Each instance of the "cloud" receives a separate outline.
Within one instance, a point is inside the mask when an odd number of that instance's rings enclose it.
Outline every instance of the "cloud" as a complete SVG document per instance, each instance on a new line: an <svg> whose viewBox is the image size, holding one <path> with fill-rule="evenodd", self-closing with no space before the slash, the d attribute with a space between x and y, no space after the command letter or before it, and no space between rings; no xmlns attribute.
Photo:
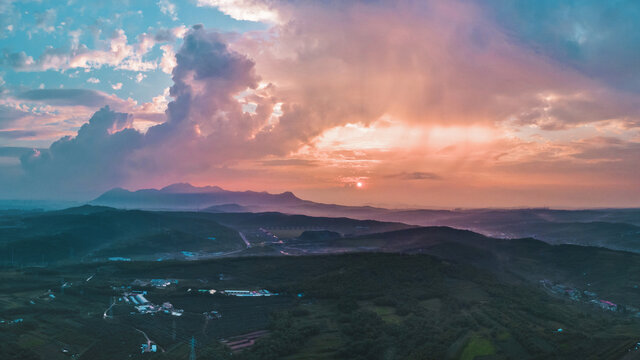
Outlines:
<svg viewBox="0 0 640 360"><path fill-rule="evenodd" d="M552 0L518 3L502 0L478 1L485 12L509 33L517 41L533 47L536 51L592 77L606 82L609 86L635 92L640 91L640 70L637 64L640 53L640 24L637 20L640 15L640 3L632 0L624 0L613 2L604 2L591 0L559 3Z"/></svg>
<svg viewBox="0 0 640 360"><path fill-rule="evenodd" d="M9 125L15 121L28 116L29 112L24 110L23 108L12 106L0 105L0 129L1 129Z"/></svg>
<svg viewBox="0 0 640 360"><path fill-rule="evenodd" d="M172 46L167 44L159 47L163 52L159 67L164 72L171 75L172 70L177 64L175 57L175 53Z"/></svg>
<svg viewBox="0 0 640 360"><path fill-rule="evenodd" d="M188 28L183 25L172 28L163 28L157 29L154 35L154 39L156 43L163 43L167 42L172 43L179 39L182 39L188 30Z"/></svg>
<svg viewBox="0 0 640 360"><path fill-rule="evenodd" d="M147 54L156 44L167 43L172 43L183 37L187 30L186 26L182 25L174 28L163 28L157 29L154 34L152 30L149 34L145 32L137 36L137 44L135 45L135 49L138 54Z"/></svg>
<svg viewBox="0 0 640 360"><path fill-rule="evenodd" d="M245 113L235 96L247 89L257 89L259 79L254 70L254 63L245 56L229 50L224 40L219 34L206 31L202 26L198 25L187 33L182 46L175 56L177 65L172 70L174 84L170 89L170 95L175 99L167 105L167 122L149 129L146 137L153 143L163 143L164 149L172 149L170 153L158 157L162 159L172 159L171 164L182 166L206 169L216 163L237 158L244 158L249 154L258 150L250 139L271 113L273 105L262 107L253 115ZM147 163L158 163L157 152L146 155L152 157ZM211 154L206 158L189 156L190 153Z"/></svg>
<svg viewBox="0 0 640 360"><path fill-rule="evenodd" d="M37 135L37 132L29 130L0 130L0 139L17 139L33 137Z"/></svg>
<svg viewBox="0 0 640 360"><path fill-rule="evenodd" d="M130 98L126 100L121 99L115 95L94 90L82 89L36 89L14 93L13 89L5 92L0 98L0 129L27 132L34 136L24 137L22 141L11 143L22 145L30 145L40 147L47 145L63 136L75 134L80 126L99 108L107 105L114 110L133 114L135 128L144 129L149 126L164 121L165 117L163 113L166 108L165 96L161 95L149 103L138 103ZM13 133L14 137L21 133Z"/></svg>
<svg viewBox="0 0 640 360"><path fill-rule="evenodd" d="M274 167L314 167L319 166L318 161L305 159L297 159L293 158L291 159L282 159L264 160L259 163L263 166Z"/></svg>
<svg viewBox="0 0 640 360"><path fill-rule="evenodd" d="M557 94L552 92L540 94L535 100L531 100L529 108L525 111L511 118L512 122L520 126L533 125L545 130L564 130L588 124L610 121L620 121L627 124L631 127L637 127L637 121L640 117L640 98L630 94L613 92L601 87L597 87L587 90L583 89L561 94Z"/></svg>
<svg viewBox="0 0 640 360"><path fill-rule="evenodd" d="M5 157L18 158L31 154L35 151L40 151L43 149L38 149L23 147L12 147L0 146L0 157Z"/></svg>
<svg viewBox="0 0 640 360"><path fill-rule="evenodd" d="M467 1L270 1L200 1L199 5L214 6L235 18L270 22L270 29L239 34L223 34L207 31L200 24L187 31L180 49L169 42L161 46L163 57L157 65L174 79L169 95L160 95L152 103L130 106L132 121L124 129L93 137L84 133L60 141L79 153L95 139L109 151L122 131L132 137L132 147L123 146L115 159L85 150L87 158L74 157L72 151L53 151L59 144L22 162L29 178L46 177L49 171L62 180L57 168L67 169L79 188L97 190L107 187L128 185L132 187L183 180L210 182L225 174L238 173L280 186L313 186L327 188L343 179L368 179L367 188L394 187L411 201L425 200L468 205L470 191L479 193L476 203L495 198L508 203L511 195L525 188L531 201L542 201L537 194L546 186L554 189L554 196L576 183L608 187L618 203L631 200L621 192L636 180L635 157L628 153L637 150L640 107L632 88L621 89L577 66L567 66L496 22L479 2ZM148 53L157 43L175 35L148 30L132 45L119 32L92 51L79 45L72 57L82 67L113 66L127 68L128 59L143 60L138 54ZM96 94L67 94L31 101L78 104L84 95L95 99ZM2 61L42 66L42 57L34 61L24 54ZM50 49L50 64L65 67L69 60L54 61L58 50ZM104 170L115 175L103 180L96 170L104 162ZM164 118L156 116L171 96ZM61 180L51 184L71 191ZM153 121L135 121L149 113ZM373 194L362 190L363 200ZM101 109L98 118L109 117ZM93 167L83 167L91 159Z"/></svg>
<svg viewBox="0 0 640 360"><path fill-rule="evenodd" d="M435 173L423 172L404 172L400 173L392 174L384 176L387 178L393 179L412 180L440 180L443 178Z"/></svg>
<svg viewBox="0 0 640 360"><path fill-rule="evenodd" d="M264 3L290 14L292 21L272 27L269 35L249 33L232 42L230 47L256 60L256 70L265 80L277 84L277 95L285 100L282 107L284 114L279 120L282 141L308 141L328 128L359 122L366 124L386 116L417 124L493 124L515 120L520 124L541 123L548 129L563 129L600 121L640 117L640 109L637 96L618 92L574 70L563 68L520 42L514 41L488 18L477 4L470 2L448 1L406 2L399 4L388 2L333 2L329 5L310 1L286 2L269 1ZM552 107L543 113L547 96L555 99Z"/></svg>
<svg viewBox="0 0 640 360"><path fill-rule="evenodd" d="M134 176L139 180L144 173L150 178L200 169L207 169L214 163L233 157L226 151L230 147L240 150L264 115L260 114L253 116L244 113L241 105L234 96L248 88L256 88L259 80L253 69L255 64L245 56L229 50L219 34L205 31L201 26L196 26L188 34L181 49L176 56L177 65L173 70L174 84L169 91L174 100L168 105L166 122L150 127L145 134L134 129L134 116L115 112L106 107L95 113L88 122L81 127L75 136L66 136L53 143L50 148L22 158L26 178L20 187L37 186L42 192L60 188L59 194L73 192L75 187L94 194L107 188L124 184ZM85 105L102 103L108 97L99 92L90 90L58 90L31 90L20 94L19 98L23 100L53 103L60 106ZM212 161L192 154L196 153L210 153ZM45 185L39 179L49 179ZM238 156L242 156L247 152L241 150ZM249 146L252 152L258 149ZM74 178L65 182L68 177Z"/></svg>
<svg viewBox="0 0 640 360"><path fill-rule="evenodd" d="M0 38L4 38L13 32L15 25L19 24L21 19L22 15L18 10L17 12L14 3L17 1L13 0L0 0Z"/></svg>
<svg viewBox="0 0 640 360"><path fill-rule="evenodd" d="M124 30L120 29L115 30L107 39L95 39L96 48L92 49L78 42L79 33L72 33L72 39L70 48L61 48L47 47L36 60L24 52L10 52L4 49L0 61L0 65L5 65L17 71L33 71L62 70L79 68L88 69L95 69L107 66L123 70L143 72L154 70L158 67L157 61L143 59L157 44L173 42L182 37L187 30L183 25L169 29L159 28L154 34L143 33L137 36L137 43L130 44Z"/></svg>
<svg viewBox="0 0 640 360"><path fill-rule="evenodd" d="M245 20L259 22L277 23L282 21L281 16L276 7L271 4L276 2L255 0L198 0L197 3L200 6L206 6L215 7L222 12L237 20Z"/></svg>
<svg viewBox="0 0 640 360"><path fill-rule="evenodd" d="M44 11L36 13L34 15L36 21L35 25L36 29L42 30L48 33L55 31L55 24L57 13L55 9L48 9Z"/></svg>
<svg viewBox="0 0 640 360"><path fill-rule="evenodd" d="M68 58L68 68L98 68L106 65L116 67L120 69L135 71L147 71L155 69L155 63L143 61L142 57L150 48L149 46L143 47L141 51L136 52L135 47L128 44L127 37L122 29L118 29L110 36L104 49L94 50L90 50L85 47L80 48ZM46 51L39 61L44 69L51 68L60 68L58 60L52 61L55 57L48 57Z"/></svg>
<svg viewBox="0 0 640 360"><path fill-rule="evenodd" d="M101 107L105 105L122 105L124 101L112 96L99 91L83 89L38 89L36 90L31 90L21 93L16 96L17 99L29 101L42 102L53 105L62 106L76 106L78 105L90 107Z"/></svg>
<svg viewBox="0 0 640 360"><path fill-rule="evenodd" d="M100 83L100 80L96 78L92 77L91 76L88 80L87 78L87 82L91 83L96 84Z"/></svg>
<svg viewBox="0 0 640 360"><path fill-rule="evenodd" d="M51 194L56 191L61 191L67 194L85 195L106 188L123 181L127 175L127 157L133 150L142 146L143 135L130 128L132 120L130 115L114 112L106 106L94 114L90 120L79 129L75 137L65 137L55 142L47 150L36 150L29 154L22 157L21 162L27 177L24 180L31 190L41 194Z"/></svg>
<svg viewBox="0 0 640 360"><path fill-rule="evenodd" d="M167 0L159 0L157 4L158 4L162 13L170 16L172 20L176 21L177 19L178 21L176 6L171 1Z"/></svg>
<svg viewBox="0 0 640 360"><path fill-rule="evenodd" d="M598 137L583 139L572 144L576 152L572 156L575 158L585 160L592 162L611 162L619 165L631 162L629 160L635 161L640 160L640 142L636 141L626 141L619 138L598 136ZM636 177L640 180L640 174Z"/></svg>
<svg viewBox="0 0 640 360"><path fill-rule="evenodd" d="M121 89L123 84L120 82L112 85L110 86L115 90L119 90Z"/></svg>
<svg viewBox="0 0 640 360"><path fill-rule="evenodd" d="M17 70L23 70L31 68L35 63L32 57L27 55L24 51L20 52L15 52L11 53L6 50L3 50L2 56L0 59L0 65L7 66Z"/></svg>

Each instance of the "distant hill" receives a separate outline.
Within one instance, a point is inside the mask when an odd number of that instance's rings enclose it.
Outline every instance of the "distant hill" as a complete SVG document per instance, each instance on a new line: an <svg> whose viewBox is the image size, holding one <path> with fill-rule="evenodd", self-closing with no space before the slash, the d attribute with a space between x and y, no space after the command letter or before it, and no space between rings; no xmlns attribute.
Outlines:
<svg viewBox="0 0 640 360"><path fill-rule="evenodd" d="M160 192L167 193L208 193L222 192L226 191L217 186L212 186L196 187L188 183L176 183L165 187L160 190Z"/></svg>
<svg viewBox="0 0 640 360"><path fill-rule="evenodd" d="M4 211L9 210L13 211L22 210L26 211L43 210L57 210L71 207L80 205L82 202L70 201L64 201L60 200L56 201L50 200L22 200L16 199L14 200L0 199L0 211Z"/></svg>
<svg viewBox="0 0 640 360"><path fill-rule="evenodd" d="M237 231L249 231L262 234L258 228L281 228L318 229L345 234L366 234L411 228L406 224L342 218L328 218L270 213L209 212L125 210L102 206L86 205L63 210L44 212L0 212L0 264L36 265L69 262L104 260L110 257L117 257L148 260L165 259L191 259L235 253L245 249L246 245ZM243 210L233 205L220 205L225 209Z"/></svg>
<svg viewBox="0 0 640 360"><path fill-rule="evenodd" d="M186 183L172 184L160 190L150 189L131 191L120 189L110 190L93 201L92 204L110 206L120 208L166 210L194 210L219 213L250 212L278 212L288 214L297 214L318 217L346 217L354 219L402 223L421 226L446 226L474 231L494 238L516 238L531 237L551 243L560 243L608 247L614 249L640 252L640 209L614 209L558 210L542 208L522 209L468 209L446 210L416 209L388 209L365 206L348 206L318 203L301 199L290 192L276 194L249 191L241 192L225 190L215 186L196 187Z"/></svg>
<svg viewBox="0 0 640 360"><path fill-rule="evenodd" d="M207 208L203 210L203 211L215 213L237 213L244 212L242 213L250 212L250 209L244 206L243 206L236 204L223 204L219 205L214 205Z"/></svg>
<svg viewBox="0 0 640 360"><path fill-rule="evenodd" d="M492 237L503 238L516 238L531 237L555 244L572 244L607 247L613 249L640 252L640 210L636 209L565 210L537 209L479 209L473 210L438 211L424 210L400 211L389 213L379 217L380 220L391 221L401 221L406 223L427 226L447 226L479 232Z"/></svg>
<svg viewBox="0 0 640 360"><path fill-rule="evenodd" d="M235 212L239 209L252 212L277 212L315 216L351 217L362 219L372 219L371 215L388 212L389 210L364 206L359 207L317 203L301 199L296 196L291 192L285 192L278 194L271 194L266 192L244 191L228 191L216 186L196 187L186 183L178 183L159 189L145 189L134 191L117 188L108 191L89 203L93 205L101 205L119 208L155 210L195 210L217 212Z"/></svg>
<svg viewBox="0 0 640 360"><path fill-rule="evenodd" d="M342 237L340 233L335 232L326 230L315 231L311 231L307 230L302 233L298 238L304 241L316 241L329 240L338 239Z"/></svg>
<svg viewBox="0 0 640 360"><path fill-rule="evenodd" d="M547 358L588 359L632 359L640 356L635 349L640 322L640 254L597 247L547 243L531 238L497 238L446 226L417 227L398 222L285 214L276 212L246 213L244 204L222 203L202 212L127 210L88 205L50 212L11 211L0 214L0 265L7 267L0 272L1 319L21 319L20 324L3 325L0 358L39 358L26 356L42 353L45 359L61 346L59 329L64 329L64 345L94 359L124 358L139 349L142 330L167 349L166 358L186 358L190 338L198 338L198 357L229 358L229 349L219 347L218 339L268 328L270 334L235 356L244 359L281 358L390 358L537 359ZM632 210L554 212L546 209L503 210L410 211L417 221L453 222L457 224L507 232L535 232L560 243L566 241L614 243L614 234L630 234L615 244L636 246ZM178 278L180 284L161 289L145 288L154 304L168 302L185 311L182 317L139 315L121 300L111 309L110 298L122 296L118 286L128 286L133 279ZM188 289L268 289L281 295L257 298L238 298ZM219 254L201 261L144 261L103 263L109 257L131 258L135 260L197 259L199 253ZM199 190L180 184L160 194L200 196ZM210 322L201 314L215 307L223 316ZM225 191L208 189L205 196ZM46 346L31 346L34 338ZM629 223L612 221L627 218Z"/></svg>
<svg viewBox="0 0 640 360"><path fill-rule="evenodd" d="M17 213L10 212L0 216L0 265L46 265L62 263L105 261L109 256L145 260L198 258L200 254L217 254L223 256L311 254L326 254L348 252L384 252L433 255L445 260L474 266L489 270L512 281L523 279L530 281L549 279L585 289L593 289L614 299L620 299L640 307L640 301L636 301L640 278L633 274L640 274L640 255L597 247L569 245L554 245L530 238L503 239L490 237L471 231L439 226L435 227L416 227L400 223L345 218L315 217L277 213L225 213L122 210L101 206L83 206L58 211ZM595 239L619 228L631 232L635 231L635 226L605 223L549 223L551 230L538 229L567 236L576 232L572 226L590 227ZM296 237L276 239L265 234L291 231L294 227L299 231ZM239 231L255 246L247 247Z"/></svg>
<svg viewBox="0 0 640 360"><path fill-rule="evenodd" d="M488 237L469 231L443 227L424 227L336 239L316 239L314 244L303 243L293 244L301 247L302 253L330 253L334 248L340 252L383 252L413 254L426 254L457 263L470 265L487 270L510 282L538 282L545 279L601 294L606 298L640 307L640 301L637 295L640 293L640 255L631 252L617 251L600 247L561 244L554 245L530 238L514 239L499 239Z"/></svg>
<svg viewBox="0 0 640 360"><path fill-rule="evenodd" d="M94 205L102 205L123 208L128 208L162 210L199 210L216 206L233 204L237 206L246 206L256 210L262 207L291 206L305 202L290 192L286 192L279 194L272 194L265 192L246 191L242 192L224 190L218 187L195 187L189 184L180 183L167 186L159 190L153 189L147 189L132 191L119 188L109 190L90 203Z"/></svg>
<svg viewBox="0 0 640 360"><path fill-rule="evenodd" d="M218 213L210 214L211 218L220 223L237 229L276 228L292 229L309 230L327 230L339 233L345 235L359 235L386 232L397 230L415 228L414 226L396 222L384 222L373 220L361 220L342 217L322 217L302 215L293 215L274 212L267 212L263 213Z"/></svg>
<svg viewBox="0 0 640 360"><path fill-rule="evenodd" d="M20 214L1 218L4 226L0 227L0 263L30 265L99 260L111 257L137 258L154 260L159 257L171 257L180 256L182 251L193 252L226 252L243 250L245 246L237 231L218 223L205 213L169 212L154 212L135 210L119 210L106 207L83 206L59 211Z"/></svg>

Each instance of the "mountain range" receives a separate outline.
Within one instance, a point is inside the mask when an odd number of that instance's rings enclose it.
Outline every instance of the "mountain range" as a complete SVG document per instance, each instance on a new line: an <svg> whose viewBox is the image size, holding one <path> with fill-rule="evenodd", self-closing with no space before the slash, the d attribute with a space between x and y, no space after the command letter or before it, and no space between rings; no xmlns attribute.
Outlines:
<svg viewBox="0 0 640 360"><path fill-rule="evenodd" d="M607 247L613 249L640 252L640 209L608 209L562 210L542 208L508 209L466 209L444 210L422 209L389 209L367 206L349 206L319 203L298 198L291 192L276 194L251 191L228 191L216 186L196 187L187 183L178 183L159 189L145 189L133 191L118 188L108 191L92 201L91 205L100 205L128 209L195 211L218 213L271 212L326 217L346 217L355 219L397 222L419 226L446 226L474 231L495 238L517 238L530 237L554 244L572 244Z"/></svg>

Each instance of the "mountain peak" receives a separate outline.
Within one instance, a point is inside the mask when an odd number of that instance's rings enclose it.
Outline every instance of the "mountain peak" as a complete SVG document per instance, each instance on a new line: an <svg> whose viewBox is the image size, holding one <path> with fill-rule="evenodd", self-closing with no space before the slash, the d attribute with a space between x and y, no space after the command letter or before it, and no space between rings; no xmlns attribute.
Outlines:
<svg viewBox="0 0 640 360"><path fill-rule="evenodd" d="M160 189L161 192L168 193L204 193L221 192L225 190L217 186L213 186L197 187L189 183L184 182L182 183L176 183L172 184Z"/></svg>
<svg viewBox="0 0 640 360"><path fill-rule="evenodd" d="M116 187L107 191L100 196L106 196L104 195L110 196L117 195L126 194L130 193L130 191L126 189L120 187Z"/></svg>
<svg viewBox="0 0 640 360"><path fill-rule="evenodd" d="M171 184L160 189L159 191L166 192L172 192L170 193L179 192L190 192L196 189L198 189L189 183L185 182L179 182L181 183L177 183Z"/></svg>
<svg viewBox="0 0 640 360"><path fill-rule="evenodd" d="M279 193L279 197L286 199L292 199L299 200L299 199L295 194L290 191L287 191L280 194Z"/></svg>

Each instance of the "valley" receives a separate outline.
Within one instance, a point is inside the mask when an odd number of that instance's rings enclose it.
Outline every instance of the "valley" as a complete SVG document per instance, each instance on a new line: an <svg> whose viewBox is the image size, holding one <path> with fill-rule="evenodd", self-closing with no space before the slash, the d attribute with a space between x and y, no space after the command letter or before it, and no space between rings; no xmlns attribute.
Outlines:
<svg viewBox="0 0 640 360"><path fill-rule="evenodd" d="M513 359L535 359L552 355L580 359L640 359L635 345L640 339L640 255L631 252L570 244L553 244L530 238L494 238L470 231L441 226L421 227L394 222L266 213L123 210L92 205L47 212L10 212L3 214L0 313L0 332L4 339L0 352L7 359L111 359L115 356L132 358L187 359L193 350L202 359Z"/></svg>

